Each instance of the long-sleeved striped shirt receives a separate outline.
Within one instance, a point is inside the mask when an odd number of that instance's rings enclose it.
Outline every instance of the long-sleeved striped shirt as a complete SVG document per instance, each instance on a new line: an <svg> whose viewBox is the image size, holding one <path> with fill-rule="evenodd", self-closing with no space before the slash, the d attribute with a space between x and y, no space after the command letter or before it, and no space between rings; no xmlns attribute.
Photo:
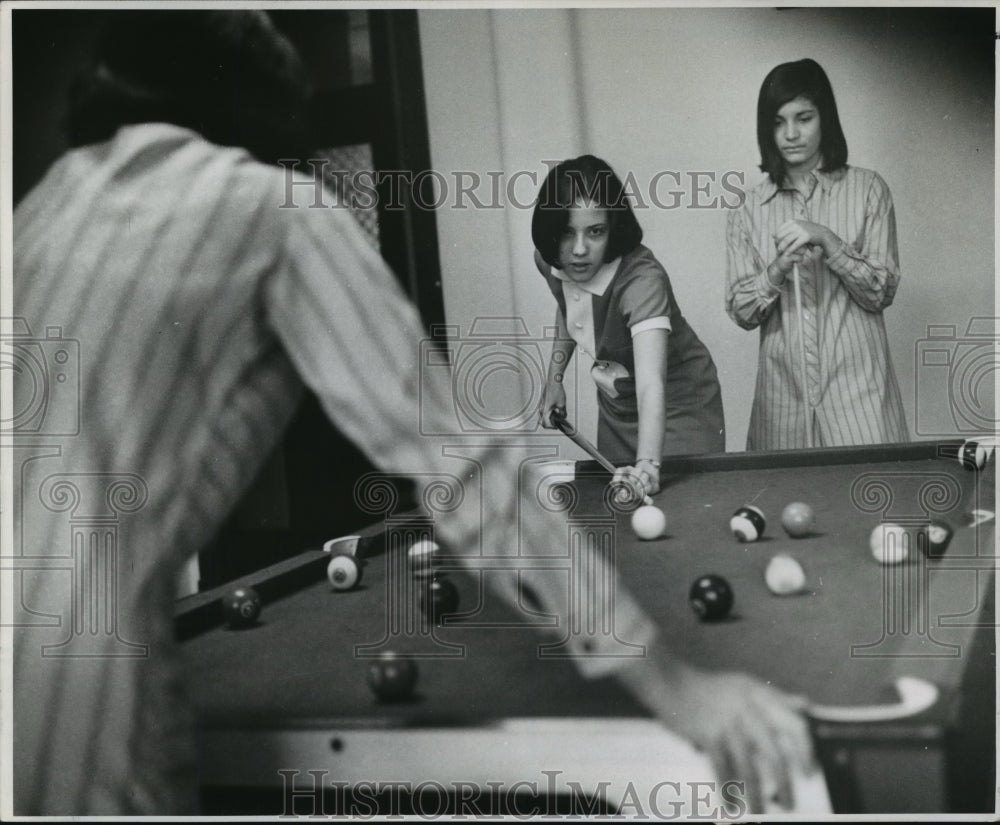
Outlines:
<svg viewBox="0 0 1000 825"><path fill-rule="evenodd" d="M425 477L451 474L467 485L453 512L437 524L436 535L451 549L473 555L568 555L565 519L539 512L518 496L519 465L496 438L421 437L420 417L426 432L456 432L449 381L419 369L422 328L416 312L350 215L324 194L326 208L313 208L317 195L311 186L292 186L292 209L284 171L255 162L244 151L214 146L188 130L163 123L121 128L112 141L67 152L19 206L14 217L14 312L35 336L29 350L52 362L49 405L30 420L37 433L17 456L14 529L23 572L17 575L20 603L35 616L58 617L60 625L29 620L14 633L15 812L24 815L188 814L196 756L170 618L176 577L182 563L210 539L279 438L305 385L315 391L332 419L382 471ZM598 558L598 574L588 577L571 608L568 578L562 569L512 569L493 578L506 598L516 599L519 580L530 587L544 609L581 632L570 635L568 649L588 676L609 672L622 663L620 640L648 646L655 631L626 592L613 586L617 639L602 625L592 628L575 613L595 597L591 582L615 580ZM108 617L79 612L93 585L45 562L73 559L72 538L112 523L117 566L116 594L100 603L115 611L115 634L103 633ZM65 657L55 648L70 630L82 634L86 656ZM31 411L30 386L15 382L15 408ZM79 614L99 620L101 632L71 624ZM441 445L465 445L450 459ZM81 549L107 553L107 545Z"/></svg>
<svg viewBox="0 0 1000 825"><path fill-rule="evenodd" d="M810 427L814 447L907 441L908 434L898 383L892 366L882 311L892 303L899 280L895 219L890 190L877 173L852 166L828 173L813 171L811 191L807 197L794 188L778 188L769 178L747 193L743 206L729 214L727 230L728 251L726 309L731 318L744 329L760 328L759 364L747 443L748 449L805 448ZM766 269L776 256L775 232L790 219L802 219L828 227L845 243L830 259L815 250L800 266L802 325L798 321L792 276L777 288L767 278ZM801 385L800 335L804 341L807 387Z"/></svg>

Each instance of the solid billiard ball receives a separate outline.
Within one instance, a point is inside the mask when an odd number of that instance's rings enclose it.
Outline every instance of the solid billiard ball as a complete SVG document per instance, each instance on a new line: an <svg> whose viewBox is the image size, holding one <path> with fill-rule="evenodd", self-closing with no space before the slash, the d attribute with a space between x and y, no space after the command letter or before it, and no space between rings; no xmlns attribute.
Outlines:
<svg viewBox="0 0 1000 825"><path fill-rule="evenodd" d="M421 607L425 615L437 624L443 615L453 613L457 610L459 603L459 596L457 588L448 578L436 578L429 582L422 592L420 597Z"/></svg>
<svg viewBox="0 0 1000 825"><path fill-rule="evenodd" d="M914 538L913 531L903 526L892 523L884 523L876 526L871 533L869 545L873 557L881 564L898 564L908 558Z"/></svg>
<svg viewBox="0 0 1000 825"><path fill-rule="evenodd" d="M766 528L766 520L763 512L756 507L749 504L738 509L733 515L730 521L730 530L741 542L754 542L761 538Z"/></svg>
<svg viewBox="0 0 1000 825"><path fill-rule="evenodd" d="M958 459L962 466L970 470L981 470L985 465L989 456L988 453L988 446L975 439L967 439L963 444L958 453Z"/></svg>
<svg viewBox="0 0 1000 825"><path fill-rule="evenodd" d="M232 628L243 628L253 625L259 618L261 611L261 600L259 594L251 587L237 587L228 593L223 600L223 610L228 625Z"/></svg>
<svg viewBox="0 0 1000 825"><path fill-rule="evenodd" d="M421 539L410 546L407 553L408 561L412 575L416 578L423 578L431 575L433 566L441 547L435 542L428 539Z"/></svg>
<svg viewBox="0 0 1000 825"><path fill-rule="evenodd" d="M703 621L714 621L725 617L729 612L733 604L734 598L733 592L729 584L723 577L713 574L706 574L696 579L692 585L689 594L690 605Z"/></svg>
<svg viewBox="0 0 1000 825"><path fill-rule="evenodd" d="M666 517L662 510L653 505L643 505L634 511L631 517L631 524L633 532L642 540L651 540L659 538L663 535L666 527Z"/></svg>
<svg viewBox="0 0 1000 825"><path fill-rule="evenodd" d="M391 652L385 652L369 665L367 675L368 686L381 701L399 701L410 697L416 684L418 674L416 662L411 659L401 657Z"/></svg>
<svg viewBox="0 0 1000 825"><path fill-rule="evenodd" d="M781 520L782 525L785 531L790 537L799 538L809 535L815 527L815 514L810 506L802 502L791 502L783 509Z"/></svg>
<svg viewBox="0 0 1000 825"><path fill-rule="evenodd" d="M788 555L778 554L771 559L765 571L765 581L770 591L776 595L790 595L799 592L805 587L806 577L803 569L797 560Z"/></svg>
<svg viewBox="0 0 1000 825"><path fill-rule="evenodd" d="M344 591L353 588L360 582L362 575L362 569L357 559L353 556L345 554L339 554L332 557L327 568L327 577L333 589L337 591Z"/></svg>
<svg viewBox="0 0 1000 825"><path fill-rule="evenodd" d="M948 524L942 521L933 520L926 527L926 536L928 545L927 550L927 556L930 558L937 558L943 556L948 546L953 535L953 530Z"/></svg>

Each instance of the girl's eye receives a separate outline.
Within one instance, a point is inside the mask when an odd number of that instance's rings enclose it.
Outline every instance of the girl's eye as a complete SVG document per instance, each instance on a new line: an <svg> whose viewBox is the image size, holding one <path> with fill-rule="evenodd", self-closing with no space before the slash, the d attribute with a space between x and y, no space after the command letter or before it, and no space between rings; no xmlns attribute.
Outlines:
<svg viewBox="0 0 1000 825"><path fill-rule="evenodd" d="M598 227L590 227L589 233L591 237L600 237L604 235L606 231L606 227L600 226Z"/></svg>

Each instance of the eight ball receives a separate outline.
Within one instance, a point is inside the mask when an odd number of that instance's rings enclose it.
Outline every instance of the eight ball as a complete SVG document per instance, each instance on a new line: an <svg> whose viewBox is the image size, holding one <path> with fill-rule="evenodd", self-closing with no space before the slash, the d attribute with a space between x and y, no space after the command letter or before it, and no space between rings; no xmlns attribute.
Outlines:
<svg viewBox="0 0 1000 825"><path fill-rule="evenodd" d="M703 621L716 621L727 616L733 604L734 596L732 589L726 579L718 575L712 574L706 574L696 579L691 588L689 594L690 605Z"/></svg>
<svg viewBox="0 0 1000 825"><path fill-rule="evenodd" d="M232 628L243 628L253 625L259 617L261 610L261 602L259 594L252 587L238 587L227 594L223 600L223 610L228 625Z"/></svg>
<svg viewBox="0 0 1000 825"><path fill-rule="evenodd" d="M443 615L453 613L457 610L459 602L458 590L450 580L441 578L430 581L421 594L421 606L424 613L437 624Z"/></svg>

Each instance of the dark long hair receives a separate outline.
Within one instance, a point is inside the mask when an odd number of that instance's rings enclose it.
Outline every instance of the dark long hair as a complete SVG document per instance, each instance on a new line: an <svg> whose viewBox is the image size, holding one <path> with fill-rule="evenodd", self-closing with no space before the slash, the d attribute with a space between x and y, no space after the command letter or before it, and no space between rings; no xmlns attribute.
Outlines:
<svg viewBox="0 0 1000 825"><path fill-rule="evenodd" d="M819 114L821 134L820 150L822 158L821 171L834 171L847 165L848 149L842 129L832 87L825 72L817 62L809 58L782 64L770 71L764 80L759 93L757 111L757 138L761 156L760 169L768 174L776 185L782 185L786 173L784 160L776 145L774 120L781 107L800 96L807 98L816 106Z"/></svg>
<svg viewBox="0 0 1000 825"><path fill-rule="evenodd" d="M551 266L562 268L559 259L559 246L562 235L569 223L569 209L582 200L589 200L608 212L609 239L605 257L606 262L632 251L641 242L643 235L620 179L605 161L592 155L584 155L577 158L564 161L551 168L542 185L535 205L532 220L532 239L542 258Z"/></svg>
<svg viewBox="0 0 1000 825"><path fill-rule="evenodd" d="M167 122L193 129L210 141L222 145L244 147L263 162L304 155L308 147L307 103L310 91L304 68L292 44L276 30L265 12L217 10L130 10L115 13L103 34L90 64L76 79L71 97L67 127L72 146L108 140L123 125L148 122Z"/></svg>

